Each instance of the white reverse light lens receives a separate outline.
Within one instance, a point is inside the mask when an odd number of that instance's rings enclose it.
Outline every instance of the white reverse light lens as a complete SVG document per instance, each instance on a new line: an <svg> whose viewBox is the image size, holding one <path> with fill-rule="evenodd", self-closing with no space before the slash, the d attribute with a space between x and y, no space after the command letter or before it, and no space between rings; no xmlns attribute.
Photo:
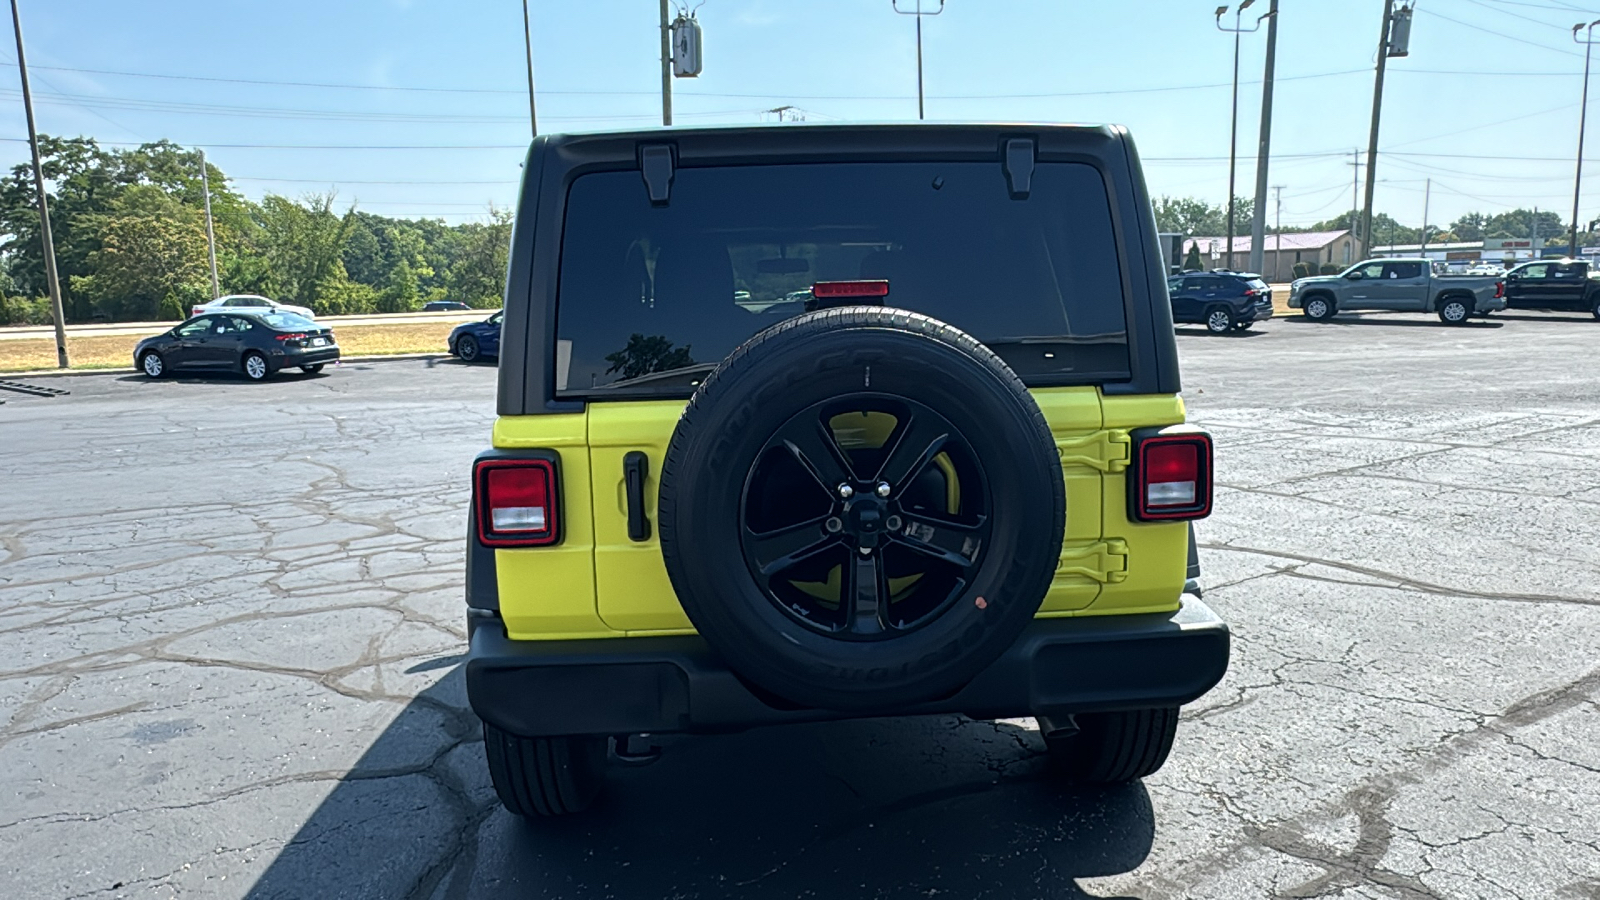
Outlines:
<svg viewBox="0 0 1600 900"><path fill-rule="evenodd" d="M546 526L546 515L544 507L504 507L492 509L491 514L493 529L498 532L527 531L543 531Z"/></svg>
<svg viewBox="0 0 1600 900"><path fill-rule="evenodd" d="M1186 482L1164 482L1152 483L1147 486L1147 506L1185 506L1194 504L1196 496L1196 486L1193 481Z"/></svg>

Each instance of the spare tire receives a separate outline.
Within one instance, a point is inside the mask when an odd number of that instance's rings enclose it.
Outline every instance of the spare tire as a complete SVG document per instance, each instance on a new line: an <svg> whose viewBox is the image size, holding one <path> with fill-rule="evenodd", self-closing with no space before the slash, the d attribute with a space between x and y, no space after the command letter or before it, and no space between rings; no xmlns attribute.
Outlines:
<svg viewBox="0 0 1600 900"><path fill-rule="evenodd" d="M1029 624L1050 585L1059 559L1065 516L1064 480L1054 439L1039 408L1017 376L993 353L962 331L926 316L880 307L849 307L804 314L767 329L734 351L700 385L674 431L660 476L659 525L664 564L686 613L705 640L749 683L796 704L842 710L889 709L950 696L998 658Z"/></svg>

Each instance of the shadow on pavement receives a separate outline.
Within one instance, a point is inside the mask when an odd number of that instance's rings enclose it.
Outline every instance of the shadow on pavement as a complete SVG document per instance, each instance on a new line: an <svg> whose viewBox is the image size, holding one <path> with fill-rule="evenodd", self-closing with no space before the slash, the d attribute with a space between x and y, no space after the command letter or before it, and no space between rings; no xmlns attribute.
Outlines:
<svg viewBox="0 0 1600 900"><path fill-rule="evenodd" d="M1214 334L1202 326L1186 326L1180 325L1173 328L1176 334L1182 336L1193 336L1214 337L1223 339L1234 338L1247 338L1263 336L1265 332L1255 329L1235 330L1222 334Z"/></svg>
<svg viewBox="0 0 1600 900"><path fill-rule="evenodd" d="M1452 325L1447 325L1436 318L1397 318L1384 314L1375 315L1339 314L1333 318L1319 321L1300 316L1282 317L1282 320L1302 326L1374 326L1468 329L1496 329L1504 327L1504 322L1481 320L1474 320Z"/></svg>
<svg viewBox="0 0 1600 900"><path fill-rule="evenodd" d="M607 791L587 815L527 822L506 814L493 797L458 667L411 703L302 825L250 891L250 898L679 897L1086 897L1074 879L1131 872L1147 857L1154 838L1154 815L1143 785L1071 789L1047 781L1037 733L1018 726L948 717L811 724L714 737L667 737L662 760L644 768L613 767ZM440 710L450 713L445 729L418 727L418 719L437 723ZM433 760L407 768L397 760Z"/></svg>

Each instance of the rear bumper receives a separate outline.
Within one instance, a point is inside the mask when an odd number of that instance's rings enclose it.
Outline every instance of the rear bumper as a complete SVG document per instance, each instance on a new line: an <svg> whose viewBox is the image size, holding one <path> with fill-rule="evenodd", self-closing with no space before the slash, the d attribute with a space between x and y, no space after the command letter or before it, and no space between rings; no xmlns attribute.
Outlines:
<svg viewBox="0 0 1600 900"><path fill-rule="evenodd" d="M281 355L274 354L273 360L280 367L293 367L320 364L335 361L340 358L340 349L336 344L324 347L298 349L294 348L286 349Z"/></svg>
<svg viewBox="0 0 1600 900"><path fill-rule="evenodd" d="M1227 625L1195 595L1184 594L1180 609L1170 613L1035 620L1006 654L951 698L902 708L851 712L797 707L753 689L724 665L718 655L698 636L639 637L576 641L511 641L500 620L487 610L473 610L466 682L470 705L482 719L510 733L526 736L734 731L761 725L859 717L962 713L979 719L1180 706L1199 697L1220 681L1228 665L1230 637Z"/></svg>
<svg viewBox="0 0 1600 900"><path fill-rule="evenodd" d="M1274 310L1271 301L1269 300L1263 304L1259 303L1248 309L1241 318L1242 321L1264 321L1272 318L1274 314Z"/></svg>

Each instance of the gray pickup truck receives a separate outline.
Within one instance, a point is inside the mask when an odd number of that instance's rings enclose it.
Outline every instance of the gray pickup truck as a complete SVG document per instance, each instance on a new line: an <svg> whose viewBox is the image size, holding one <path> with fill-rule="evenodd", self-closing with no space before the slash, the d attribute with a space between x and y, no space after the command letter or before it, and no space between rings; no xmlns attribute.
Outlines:
<svg viewBox="0 0 1600 900"><path fill-rule="evenodd" d="M1436 312L1445 324L1461 324L1474 315L1479 316L1506 308L1504 282L1500 276L1465 276L1436 274L1430 260L1417 258L1394 258L1362 261L1338 275L1298 279L1291 284L1288 306L1315 320L1327 320L1339 312L1354 311Z"/></svg>

